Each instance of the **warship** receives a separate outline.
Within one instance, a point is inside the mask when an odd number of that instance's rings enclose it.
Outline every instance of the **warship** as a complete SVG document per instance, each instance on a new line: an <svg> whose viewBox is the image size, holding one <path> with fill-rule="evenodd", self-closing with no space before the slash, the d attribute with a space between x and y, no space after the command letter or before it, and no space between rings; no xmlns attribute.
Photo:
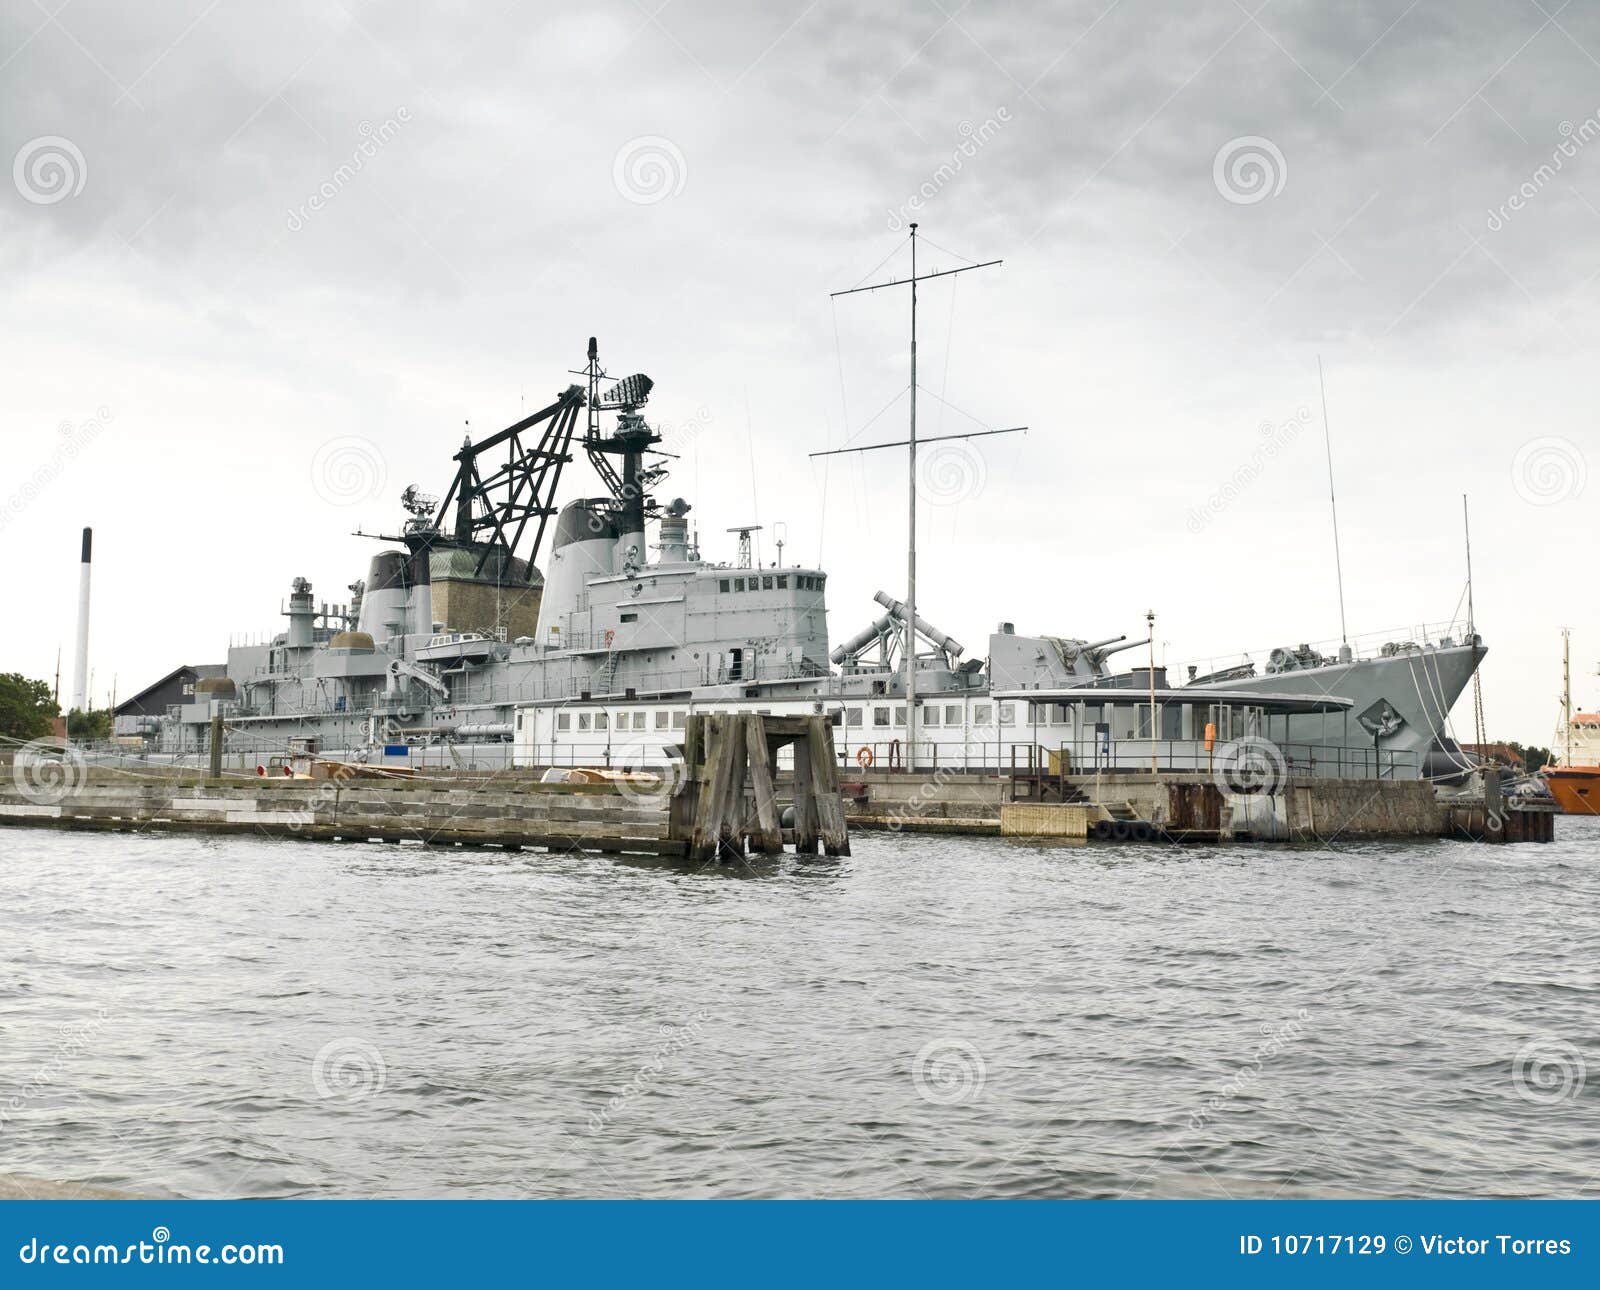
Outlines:
<svg viewBox="0 0 1600 1290"><path fill-rule="evenodd" d="M1116 656L1150 644L1149 635L1032 636L1000 623L979 657L900 600L880 591L871 620L830 649L826 569L754 558L754 526L732 527L730 560L706 558L686 499L657 500L671 458L644 414L654 383L643 373L611 378L591 337L585 365L547 407L454 453L455 473L441 501L411 486L401 495L402 524L383 543L344 603L319 602L305 577L294 578L282 608L283 630L229 647L225 663L199 668L193 694L162 712L117 717L116 734L151 758L196 759L207 746L213 717L223 717L227 750L266 769L295 754L410 768L657 764L671 759L689 712L827 713L843 756L864 767L1002 771L1047 749L1073 766L1108 771L1210 765L1220 747L1267 742L1288 765L1308 773L1411 778L1463 774L1471 763L1448 733L1448 715L1486 652L1477 633L1423 632L1370 649L1287 646L1202 675L1196 667L1174 683L1154 661L1116 673ZM556 505L563 470L582 453L602 488Z"/></svg>

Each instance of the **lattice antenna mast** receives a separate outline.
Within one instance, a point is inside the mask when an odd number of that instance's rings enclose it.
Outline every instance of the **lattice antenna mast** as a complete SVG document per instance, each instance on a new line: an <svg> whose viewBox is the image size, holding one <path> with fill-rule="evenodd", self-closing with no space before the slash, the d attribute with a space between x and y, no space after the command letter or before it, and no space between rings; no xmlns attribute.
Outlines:
<svg viewBox="0 0 1600 1290"><path fill-rule="evenodd" d="M432 524L437 531L449 530L457 544L483 544L474 572L480 574L497 552L507 568L531 521L534 525L532 544L527 555L527 577L532 580L535 561L550 517L556 513L554 502L562 467L572 460L570 448L578 414L587 399L583 386L571 385L549 406L474 444L469 433L454 458L459 468ZM492 467L487 457L497 449L505 449L504 464ZM523 436L539 428L538 442L528 444Z"/></svg>

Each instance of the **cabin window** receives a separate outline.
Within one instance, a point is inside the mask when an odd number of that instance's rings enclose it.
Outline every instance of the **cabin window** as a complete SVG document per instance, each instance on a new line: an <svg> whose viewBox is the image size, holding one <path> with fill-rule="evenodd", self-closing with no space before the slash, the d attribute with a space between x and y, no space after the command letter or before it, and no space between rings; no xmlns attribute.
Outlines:
<svg viewBox="0 0 1600 1290"><path fill-rule="evenodd" d="M727 593L730 589L730 580L726 579L719 579L719 588L718 588L721 593Z"/></svg>
<svg viewBox="0 0 1600 1290"><path fill-rule="evenodd" d="M925 707L922 713L922 721L925 727L936 727L940 725L941 705L933 704Z"/></svg>
<svg viewBox="0 0 1600 1290"><path fill-rule="evenodd" d="M991 705L987 703L975 703L973 707L973 725L987 725L991 723Z"/></svg>
<svg viewBox="0 0 1600 1290"><path fill-rule="evenodd" d="M648 714L642 710L634 712L632 725L634 730L643 730L647 728L647 724Z"/></svg>
<svg viewBox="0 0 1600 1290"><path fill-rule="evenodd" d="M876 706L873 710L873 723L875 727L888 727L892 721L889 706Z"/></svg>
<svg viewBox="0 0 1600 1290"><path fill-rule="evenodd" d="M762 590L773 590L773 577L770 575L763 575L762 580Z"/></svg>
<svg viewBox="0 0 1600 1290"><path fill-rule="evenodd" d="M588 731L591 727L591 718L589 713L578 713L578 731Z"/></svg>
<svg viewBox="0 0 1600 1290"><path fill-rule="evenodd" d="M788 589L788 579L787 575L778 575L776 583L778 589Z"/></svg>
<svg viewBox="0 0 1600 1290"><path fill-rule="evenodd" d="M755 592L760 590L760 582L759 578L752 576L748 581L748 591Z"/></svg>
<svg viewBox="0 0 1600 1290"><path fill-rule="evenodd" d="M654 725L656 730L664 730L669 728L670 724L670 713L665 710L657 710L654 715Z"/></svg>
<svg viewBox="0 0 1600 1290"><path fill-rule="evenodd" d="M903 705L895 707L895 725L899 727L905 726L906 722L906 709Z"/></svg>
<svg viewBox="0 0 1600 1290"><path fill-rule="evenodd" d="M594 713L594 730L606 730L608 727L608 713L602 711Z"/></svg>
<svg viewBox="0 0 1600 1290"><path fill-rule="evenodd" d="M556 729L560 731L566 731L571 729L571 713L562 712L557 714L556 723Z"/></svg>
<svg viewBox="0 0 1600 1290"><path fill-rule="evenodd" d="M858 727L862 724L863 711L860 707L846 708L846 725Z"/></svg>
<svg viewBox="0 0 1600 1290"><path fill-rule="evenodd" d="M960 705L946 705L944 711L944 722L945 726L959 727L962 723L962 710Z"/></svg>
<svg viewBox="0 0 1600 1290"><path fill-rule="evenodd" d="M675 711L672 715L672 728L676 730L681 730L686 728L686 713L683 711Z"/></svg>
<svg viewBox="0 0 1600 1290"><path fill-rule="evenodd" d="M842 720L843 714L841 710L835 710L830 714L829 719L831 726L838 727L843 724Z"/></svg>
<svg viewBox="0 0 1600 1290"><path fill-rule="evenodd" d="M625 612L620 614L620 621L623 623L637 622L638 616L636 612Z"/></svg>
<svg viewBox="0 0 1600 1290"><path fill-rule="evenodd" d="M1004 726L1008 726L1014 724L1014 708L1012 703L1004 703L997 705L999 724Z"/></svg>
<svg viewBox="0 0 1600 1290"><path fill-rule="evenodd" d="M744 579L742 578L734 579L734 590L737 592L742 592L745 590Z"/></svg>

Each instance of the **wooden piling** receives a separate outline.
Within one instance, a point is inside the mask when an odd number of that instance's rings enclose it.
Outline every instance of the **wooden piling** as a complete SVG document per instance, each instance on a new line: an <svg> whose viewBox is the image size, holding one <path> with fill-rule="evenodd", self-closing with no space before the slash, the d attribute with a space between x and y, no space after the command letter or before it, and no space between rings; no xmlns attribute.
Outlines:
<svg viewBox="0 0 1600 1290"><path fill-rule="evenodd" d="M831 726L823 717L777 717L756 713L691 715L686 725L684 747L685 764L677 798L669 809L670 837L685 841L691 859L742 857L747 848L766 854L779 854L784 849L776 786L777 754L786 745L794 748L794 835L797 854L815 854L820 845L830 855L849 855L848 832L840 799Z"/></svg>

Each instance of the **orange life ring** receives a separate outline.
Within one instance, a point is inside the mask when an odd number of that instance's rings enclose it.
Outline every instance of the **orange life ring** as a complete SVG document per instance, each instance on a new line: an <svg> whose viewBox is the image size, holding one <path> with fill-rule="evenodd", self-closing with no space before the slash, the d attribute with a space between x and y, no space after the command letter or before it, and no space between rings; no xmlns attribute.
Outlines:
<svg viewBox="0 0 1600 1290"><path fill-rule="evenodd" d="M607 629L604 634L604 643L608 649L612 646L615 635L614 629Z"/></svg>
<svg viewBox="0 0 1600 1290"><path fill-rule="evenodd" d="M863 770L871 767L875 761L875 757L870 747L863 745L858 750L856 754L856 758L857 763Z"/></svg>

